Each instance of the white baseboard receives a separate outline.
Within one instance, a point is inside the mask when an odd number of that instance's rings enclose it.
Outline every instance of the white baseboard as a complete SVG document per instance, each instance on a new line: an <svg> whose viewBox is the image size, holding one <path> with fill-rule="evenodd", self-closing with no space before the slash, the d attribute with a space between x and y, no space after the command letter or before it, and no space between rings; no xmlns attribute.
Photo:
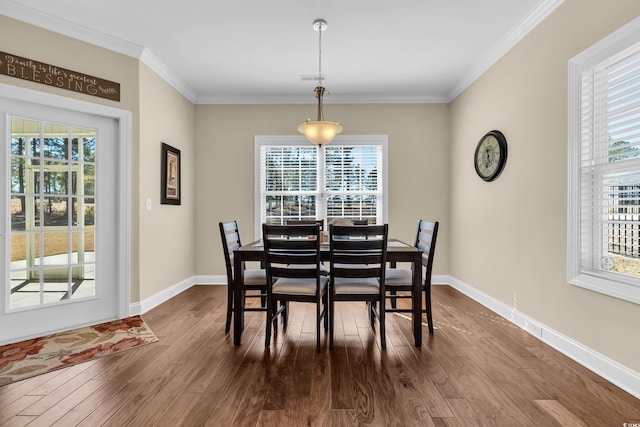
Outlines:
<svg viewBox="0 0 640 427"><path fill-rule="evenodd" d="M447 275L433 275L432 280L432 285L444 284L450 286L471 298L524 330L614 384L636 397L640 399L640 374L593 350L545 325L475 288L459 280ZM211 275L209 276L193 276L139 302L130 304L130 315L143 314L173 297L195 285L226 285L226 276L220 275Z"/></svg>
<svg viewBox="0 0 640 427"><path fill-rule="evenodd" d="M440 283L447 284L513 323L585 367L636 397L640 399L640 374L597 352L545 325L469 285L450 276L435 276L431 279L433 284Z"/></svg>
<svg viewBox="0 0 640 427"><path fill-rule="evenodd" d="M161 291L139 302L130 304L130 315L143 314L174 297L184 291L195 285L227 285L227 280L226 276L220 275L212 275L210 276L193 276L184 280Z"/></svg>

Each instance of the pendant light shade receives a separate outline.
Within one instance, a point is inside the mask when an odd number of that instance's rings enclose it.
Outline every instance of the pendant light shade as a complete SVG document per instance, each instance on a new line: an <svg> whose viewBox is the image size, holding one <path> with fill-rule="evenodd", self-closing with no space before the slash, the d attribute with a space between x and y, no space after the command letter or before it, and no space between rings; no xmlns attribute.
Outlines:
<svg viewBox="0 0 640 427"><path fill-rule="evenodd" d="M318 102L317 121L312 121L309 119L305 122L299 125L297 129L301 133L311 142L318 145L322 145L333 140L337 134L341 133L343 129L341 124L324 120L323 107L323 97L325 89L322 85L322 52L321 47L322 33L327 27L326 21L319 19L314 22L313 28L319 32L319 68L318 85L314 91Z"/></svg>
<svg viewBox="0 0 640 427"><path fill-rule="evenodd" d="M298 131L304 135L311 142L320 145L330 142L334 139L336 135L342 132L343 127L338 123L327 121L308 121L298 126Z"/></svg>

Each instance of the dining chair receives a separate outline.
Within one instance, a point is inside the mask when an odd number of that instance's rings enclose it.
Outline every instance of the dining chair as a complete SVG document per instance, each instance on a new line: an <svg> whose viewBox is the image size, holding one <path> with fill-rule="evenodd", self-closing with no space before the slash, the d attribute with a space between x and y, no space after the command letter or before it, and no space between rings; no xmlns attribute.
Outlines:
<svg viewBox="0 0 640 427"><path fill-rule="evenodd" d="M277 325L277 316L284 311L288 313L289 301L316 303L316 351L320 353L320 324L324 319L324 330L328 331L327 306L327 294L328 276L321 273L321 255L320 251L321 233L319 224L307 225L275 225L263 224L263 238L267 278L267 319L266 326L265 347L269 347L271 339L271 323L276 329ZM278 302L282 303L280 307L276 307Z"/></svg>
<svg viewBox="0 0 640 427"><path fill-rule="evenodd" d="M227 281L227 308L225 328L225 334L229 333L234 305L234 251L242 246L239 229L237 221L231 221L227 222L219 222L220 231L226 267ZM253 269L245 269L243 276L244 279L242 285L244 298L260 298L261 302L259 307L245 307L243 311L267 311L267 281L265 269L259 268Z"/></svg>
<svg viewBox="0 0 640 427"><path fill-rule="evenodd" d="M324 219L316 220L300 220L288 219L286 220L285 221L286 225L311 225L316 224L320 225L320 231L324 231Z"/></svg>
<svg viewBox="0 0 640 427"><path fill-rule="evenodd" d="M344 301L367 301L368 314L373 329L376 316L379 322L381 348L386 348L385 316L385 276L388 234L388 224L383 225L349 226L330 225L330 265L329 306L329 347L333 348L335 321L335 302Z"/></svg>
<svg viewBox="0 0 640 427"><path fill-rule="evenodd" d="M431 281L433 261L434 257L439 224L438 221L432 222L419 220L414 246L423 252L422 259L422 266L426 268L426 272L424 278L421 288L421 306L422 304L422 293L424 293L425 306L422 310L426 314L429 332L430 336L434 334L432 315L431 292ZM387 268L385 277L386 297L391 303L391 308L386 309L389 312L412 312L411 308L399 308L396 303L397 299L406 298L412 298L413 286L413 273L411 269L407 268Z"/></svg>
<svg viewBox="0 0 640 427"><path fill-rule="evenodd" d="M318 220L295 220L289 219L285 221L286 225L312 225L316 224L320 226L320 231L323 232L324 228L324 219ZM320 267L322 275L328 275L328 270L325 265L321 263ZM304 265L292 265L291 268L304 268ZM295 237L294 232L291 237ZM286 321L286 317L282 320ZM321 245L323 242L321 238ZM300 235L301 238L304 235Z"/></svg>

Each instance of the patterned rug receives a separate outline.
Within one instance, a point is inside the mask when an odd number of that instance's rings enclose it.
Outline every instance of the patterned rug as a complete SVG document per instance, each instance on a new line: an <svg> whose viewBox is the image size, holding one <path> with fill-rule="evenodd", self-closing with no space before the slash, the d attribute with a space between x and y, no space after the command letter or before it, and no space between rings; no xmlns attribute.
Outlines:
<svg viewBox="0 0 640 427"><path fill-rule="evenodd" d="M0 386L5 385L34 376L98 358L158 341L158 339L140 316L133 316L128 318L96 325L7 345L0 347Z"/></svg>

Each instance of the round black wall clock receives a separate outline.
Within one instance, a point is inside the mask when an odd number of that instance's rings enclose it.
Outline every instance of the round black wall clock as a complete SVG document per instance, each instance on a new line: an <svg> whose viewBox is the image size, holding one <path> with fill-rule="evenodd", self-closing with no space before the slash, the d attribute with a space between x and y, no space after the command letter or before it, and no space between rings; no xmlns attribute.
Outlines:
<svg viewBox="0 0 640 427"><path fill-rule="evenodd" d="M475 169L479 177L486 181L493 181L500 175L504 168L507 158L507 142L505 137L499 130L492 130L484 135L478 143L475 152L474 159Z"/></svg>

